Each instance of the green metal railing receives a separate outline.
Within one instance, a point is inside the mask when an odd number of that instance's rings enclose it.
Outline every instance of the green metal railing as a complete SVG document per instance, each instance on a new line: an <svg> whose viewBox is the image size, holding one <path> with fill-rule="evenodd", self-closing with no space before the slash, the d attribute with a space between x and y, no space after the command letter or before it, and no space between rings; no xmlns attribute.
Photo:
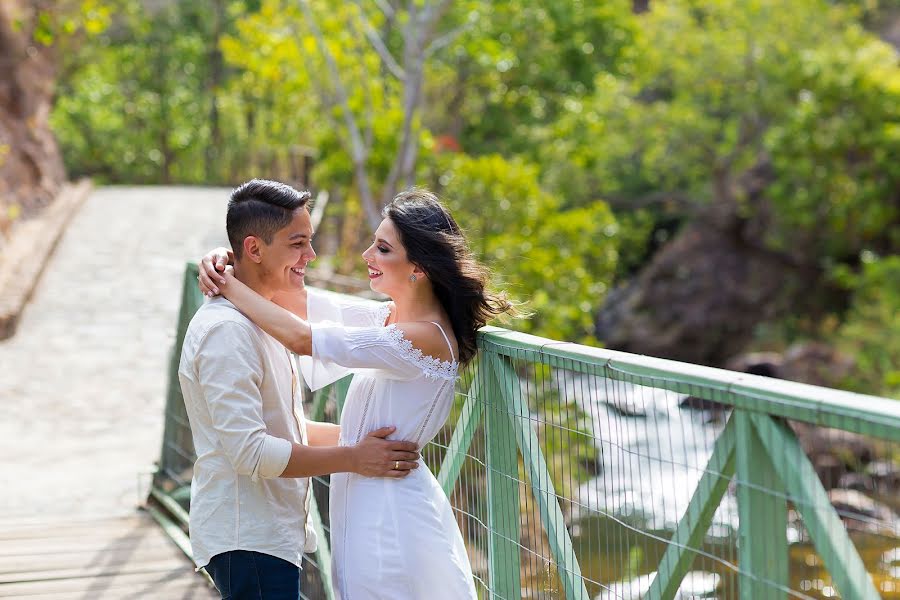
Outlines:
<svg viewBox="0 0 900 600"><path fill-rule="evenodd" d="M441 433L424 449L425 459L450 499L469 551L479 593L482 598L636 599L641 598L732 598L746 600L795 598L900 599L900 402L891 400L549 340L489 326L479 335L479 355L461 372L453 414ZM177 359L188 320L203 300L196 288L196 267L188 267L171 370L162 457L152 491L157 516L177 537L187 523L192 444L177 381ZM320 549L304 569L306 597L332 598L328 550L327 477L316 478L314 518L320 531ZM315 394L307 408L310 419L335 419L340 412L349 381L345 380Z"/></svg>

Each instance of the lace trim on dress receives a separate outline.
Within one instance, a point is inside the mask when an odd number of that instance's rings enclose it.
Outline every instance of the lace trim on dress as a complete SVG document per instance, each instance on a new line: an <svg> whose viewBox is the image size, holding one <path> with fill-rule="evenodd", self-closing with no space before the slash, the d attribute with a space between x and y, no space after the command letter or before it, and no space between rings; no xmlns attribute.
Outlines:
<svg viewBox="0 0 900 600"><path fill-rule="evenodd" d="M390 302L381 302L377 309L375 310L374 317L377 326L384 326L385 322L389 316L391 311Z"/></svg>
<svg viewBox="0 0 900 600"><path fill-rule="evenodd" d="M410 362L420 368L428 379L436 380L440 379L449 380L454 380L458 378L458 361L448 361L424 354L403 336L402 330L398 329L394 323L385 328L388 338L394 343Z"/></svg>

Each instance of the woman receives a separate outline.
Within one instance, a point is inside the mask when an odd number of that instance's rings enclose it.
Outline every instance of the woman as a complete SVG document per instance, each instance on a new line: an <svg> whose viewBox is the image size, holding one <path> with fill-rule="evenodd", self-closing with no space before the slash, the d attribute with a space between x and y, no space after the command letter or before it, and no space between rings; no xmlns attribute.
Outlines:
<svg viewBox="0 0 900 600"><path fill-rule="evenodd" d="M375 308L346 306L355 316L347 321L365 326L355 327L325 322L311 324L253 292L228 274L220 290L233 304L293 352L316 359L303 361L304 374L314 390L352 371L354 375L341 417L340 445L356 445L368 432L388 424L398 427L392 438L415 441L421 450L441 429L451 408L459 365L475 357L477 330L492 317L511 310L509 302L486 291L486 270L473 259L464 237L455 221L434 195L421 189L401 193L383 211L384 219L376 231L372 245L362 255L367 263L371 288L393 299ZM349 473L332 474L330 508L334 583L341 599L398 598L460 599L476 597L470 564L448 500L430 471L423 464L405 479L369 478Z"/></svg>

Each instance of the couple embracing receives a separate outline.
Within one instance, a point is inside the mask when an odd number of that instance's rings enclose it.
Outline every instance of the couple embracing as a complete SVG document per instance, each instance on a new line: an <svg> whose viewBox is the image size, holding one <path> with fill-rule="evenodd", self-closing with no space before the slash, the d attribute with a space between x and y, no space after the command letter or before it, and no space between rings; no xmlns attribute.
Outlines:
<svg viewBox="0 0 900 600"><path fill-rule="evenodd" d="M474 260L456 221L431 192L420 190L403 191L385 209L371 245L362 255L368 267L371 288L391 298L389 303L360 303L304 288L304 270L314 256L308 194L277 182L253 180L234 189L227 208L226 227L233 254L219 248L201 261L199 286L210 298L194 316L185 335L179 374L197 455L192 482L190 532L195 562L209 572L224 599L299 599L301 554L315 550L316 540L309 520L310 476L331 474L330 514L334 588L342 600L385 599L475 599L476 595L469 560L449 502L418 452L439 432L451 408L459 366L475 357L477 330L492 317L511 310L511 304L487 291L487 271ZM339 426L304 419L299 375L315 390L353 373Z"/></svg>

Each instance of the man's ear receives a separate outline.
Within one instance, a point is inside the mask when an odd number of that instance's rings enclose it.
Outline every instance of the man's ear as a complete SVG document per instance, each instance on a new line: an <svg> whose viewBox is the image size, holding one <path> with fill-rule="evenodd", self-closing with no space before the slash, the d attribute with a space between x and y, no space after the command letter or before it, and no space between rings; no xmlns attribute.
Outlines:
<svg viewBox="0 0 900 600"><path fill-rule="evenodd" d="M261 255L262 251L262 245L260 240L255 236L247 236L243 241L243 254L256 264L260 263L262 259Z"/></svg>

